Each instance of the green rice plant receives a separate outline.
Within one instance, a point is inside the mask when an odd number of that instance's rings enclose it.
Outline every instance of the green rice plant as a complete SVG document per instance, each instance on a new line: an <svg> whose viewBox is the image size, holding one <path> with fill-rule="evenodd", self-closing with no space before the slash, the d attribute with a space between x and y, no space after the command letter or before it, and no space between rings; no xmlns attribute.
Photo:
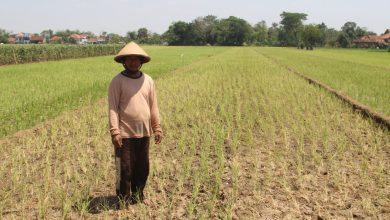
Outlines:
<svg viewBox="0 0 390 220"><path fill-rule="evenodd" d="M320 81L366 105L370 106L375 110L390 116L390 94L387 89L390 88L390 65L388 61L390 57L389 53L370 52L363 50L335 50L325 49L314 51L304 51L282 48L264 48L256 50L277 60L284 65L289 67L305 75Z"/></svg>
<svg viewBox="0 0 390 220"><path fill-rule="evenodd" d="M369 50L363 49L365 50L357 49L332 49L320 48L322 49L315 50L313 55L322 58L330 58L338 60L341 60L352 63L357 63L371 66L375 67L390 68L390 65L388 61L389 57L388 54L384 53L383 50Z"/></svg>

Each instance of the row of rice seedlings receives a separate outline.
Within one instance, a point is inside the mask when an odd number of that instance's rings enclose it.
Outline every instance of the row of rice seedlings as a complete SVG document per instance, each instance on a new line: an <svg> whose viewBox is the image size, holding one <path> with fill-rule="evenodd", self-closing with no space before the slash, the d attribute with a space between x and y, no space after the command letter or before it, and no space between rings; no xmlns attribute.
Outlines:
<svg viewBox="0 0 390 220"><path fill-rule="evenodd" d="M334 147L336 147L336 155L329 156L325 155L325 162L330 164L337 163L337 154L343 155L348 148L347 147L350 143L348 139L345 139L345 134L341 133L335 137L330 136L329 133L333 134L335 126L339 126L341 121L337 121L325 124L327 126L320 126L319 132L315 131L318 126L318 122L322 120L326 122L329 115L328 111L325 116L319 108L311 107L322 103L312 98L311 93L318 93L317 88L311 88L309 93L306 97L307 101L302 103L296 103L296 110L291 112L280 111L280 115L273 111L269 126L273 129L265 131L272 141L271 141L273 149L280 147L277 138L281 136L274 128L279 124L283 127L292 128L292 136L288 134L288 130L284 130L284 135L286 146L283 150L288 150L288 146L289 138L293 137L292 140L296 147L294 165L298 179L298 184L304 185L307 174L313 166L318 166L319 172L324 175L328 175L329 171L321 171L323 161L319 153L324 151L317 148L311 149L318 146L318 141L325 150L325 154L330 154L334 153ZM294 85L296 96L290 98L281 88L280 93L284 95L284 99L280 99L276 98L276 100L297 99L302 98L302 92L296 92L306 87L305 82L301 81L298 85L301 89ZM288 179L284 178L280 179L279 176L275 176L285 188L287 193L291 194L296 187L296 183L292 182ZM278 157L272 161L284 161L287 155L281 151L277 151L272 154ZM340 183L337 175L333 175L333 180L332 187L341 188L336 185ZM339 107L340 103L335 99L330 101L339 105L330 105L329 108ZM296 79L292 80L294 78L285 73L288 81L300 81ZM325 117L318 121L309 119L319 116ZM287 173L287 164L282 162L282 166ZM367 126L367 122L358 117L361 123ZM355 115L346 108L349 115ZM325 100L329 100L329 94L325 96ZM289 119L291 123L285 123L285 119ZM316 159L313 165L312 157ZM274 109L280 109L284 106L281 106ZM357 120L353 118L349 120ZM305 114L301 115L303 111ZM325 95L321 94L320 97Z"/></svg>
<svg viewBox="0 0 390 220"><path fill-rule="evenodd" d="M348 120L339 116L341 112L332 113L332 118L328 117L317 121L321 124L325 121L324 125L316 127L316 123L312 121L306 122L301 133L305 134L306 144L319 143L321 148L315 150L321 152L324 160L321 160L331 166L328 171L321 171L324 175L328 175L332 172L330 180L331 187L341 190L345 185L341 180L346 178L347 173L333 172L334 171L340 170L340 157L350 153L350 151L356 152L362 149L357 145L353 144L349 136L355 137L363 137L357 133L366 130L370 130L371 124L365 120L363 120L359 117L351 118L351 122L346 123ZM360 129L353 130L349 126L350 123L358 123L357 125ZM312 151L313 158L318 159L320 155L314 151ZM359 173L360 177L366 180L364 171L363 173ZM356 143L364 143L365 141L360 138ZM347 113L353 115L353 113L347 108ZM320 109L324 109L324 105L319 105ZM387 139L381 136L382 141ZM324 131L326 135L321 135ZM310 162L310 158L307 158L308 162ZM335 132L341 132L339 133L335 135ZM367 138L365 134L363 138ZM370 188L368 184L366 188ZM370 135L370 132L365 131ZM295 120L298 122L302 120ZM303 106L301 103L299 106ZM363 161L367 161L364 158ZM341 116L345 116L345 114Z"/></svg>
<svg viewBox="0 0 390 220"><path fill-rule="evenodd" d="M109 152L101 147L99 152L95 152L90 149L101 144L101 133L89 134L89 123L94 123L94 126L106 127L106 120L101 121L101 117L95 118L90 117L97 112L89 110L84 116L84 120L78 121L79 117L71 117L54 121L49 125L39 128L35 131L31 131L30 139L22 144L17 150L11 151L17 155L21 155L28 153L29 156L22 162L17 156L11 157L17 159L12 166L17 168L16 164L21 164L21 172L13 172L20 180L14 183L15 188L22 186L27 193L20 193L16 190L10 192L13 196L27 202L18 204L20 212L28 216L32 216L36 215L42 218L47 218L57 212L62 212L62 216L65 217L75 209L85 213L88 209L88 200L91 186L95 184L100 184L99 179L107 178L107 169L98 165L110 162ZM13 203L12 200L8 200L8 205ZM31 208L36 211L27 212ZM73 130L67 130L70 126ZM36 202L37 201L36 205L30 206ZM96 163L101 159L101 163ZM102 151L106 153L98 153Z"/></svg>
<svg viewBox="0 0 390 220"><path fill-rule="evenodd" d="M335 98L323 91L319 92L317 88L304 85L307 83L295 79L282 69L280 72L284 72L284 76L286 83L293 83L293 88L288 90L281 88L277 91L284 95L283 99L279 98L273 98L276 100L284 100L283 104L284 108L275 106L275 109L288 109L288 111L276 111L272 114L278 114L282 116L273 116L279 119L281 125L284 130L285 147L276 145L273 147L281 147L286 153L278 160L273 159L273 161L286 161L291 151L286 143L296 143L295 158L290 169L296 167L296 177L284 180L286 191L290 196L294 196L294 191L298 190L302 193L308 195L314 188L307 188L312 184L320 186L318 191L314 189L314 195L324 199L323 202L328 202L335 199L331 192L337 191L345 193L350 196L352 187L350 183L348 173L352 171L345 163L346 162L357 165L351 157L346 155L360 155L359 143L367 143L367 139L371 146L381 146L379 151L372 157L381 161L383 152L388 146L388 134L375 127L372 127L372 123L360 117L354 113ZM357 172L355 177L363 178L362 183L372 178L372 174L370 174L371 178L365 176L369 172ZM334 214L329 212L330 210L324 212L317 206L317 211L320 216ZM380 135L375 141L372 137L368 137L364 133ZM363 191L370 190L370 185L364 183ZM368 212L366 208L366 214L378 215L378 211L372 211ZM344 206L348 200L342 199L337 201ZM371 185L380 185L380 182L372 181ZM318 184L322 179L325 179L325 184ZM283 91L288 91L296 96L292 96ZM336 171L341 169L347 171L342 173ZM301 208L307 207L307 204L301 204ZM310 200L310 196L305 196L306 200ZM355 203L365 202L356 200ZM359 139L354 143L353 139ZM276 101L270 104L278 103ZM363 158L363 161L369 161Z"/></svg>

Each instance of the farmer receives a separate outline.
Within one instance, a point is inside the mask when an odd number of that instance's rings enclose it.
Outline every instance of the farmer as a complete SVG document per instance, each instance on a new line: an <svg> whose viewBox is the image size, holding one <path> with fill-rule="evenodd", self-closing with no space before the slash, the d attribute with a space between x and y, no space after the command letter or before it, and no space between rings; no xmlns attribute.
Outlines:
<svg viewBox="0 0 390 220"><path fill-rule="evenodd" d="M151 59L142 48L132 41L126 45L115 57L115 61L122 64L125 69L114 77L110 83L108 95L109 111L109 125L112 142L115 147L115 160L117 173L116 192L118 197L131 204L144 201L144 195L143 191L149 174L149 147L150 137L154 134L155 143L158 144L162 141L162 134L154 82L150 76L140 71L143 64L149 62Z"/></svg>

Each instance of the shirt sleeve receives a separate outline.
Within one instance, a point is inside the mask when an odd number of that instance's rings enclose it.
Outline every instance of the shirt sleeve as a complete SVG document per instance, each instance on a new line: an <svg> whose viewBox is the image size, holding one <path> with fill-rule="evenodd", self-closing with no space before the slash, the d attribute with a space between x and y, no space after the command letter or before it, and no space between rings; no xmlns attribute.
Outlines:
<svg viewBox="0 0 390 220"><path fill-rule="evenodd" d="M151 93L149 98L151 115L151 122L153 133L159 132L163 132L162 131L160 123L160 119L158 106L157 99L156 91L154 83L152 79Z"/></svg>
<svg viewBox="0 0 390 220"><path fill-rule="evenodd" d="M111 81L109 88L108 96L109 114L109 125L110 133L111 135L115 135L120 134L119 125L119 116L118 111L120 96L120 85L117 80L116 81L115 78Z"/></svg>

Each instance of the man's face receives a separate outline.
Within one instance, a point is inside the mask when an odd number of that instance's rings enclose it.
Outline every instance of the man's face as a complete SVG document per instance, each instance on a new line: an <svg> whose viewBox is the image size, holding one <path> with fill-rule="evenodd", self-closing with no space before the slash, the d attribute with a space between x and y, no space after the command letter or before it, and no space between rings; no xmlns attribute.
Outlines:
<svg viewBox="0 0 390 220"><path fill-rule="evenodd" d="M138 71L141 64L141 58L139 56L131 55L132 56L127 56L124 61L124 63L129 70L132 71Z"/></svg>

